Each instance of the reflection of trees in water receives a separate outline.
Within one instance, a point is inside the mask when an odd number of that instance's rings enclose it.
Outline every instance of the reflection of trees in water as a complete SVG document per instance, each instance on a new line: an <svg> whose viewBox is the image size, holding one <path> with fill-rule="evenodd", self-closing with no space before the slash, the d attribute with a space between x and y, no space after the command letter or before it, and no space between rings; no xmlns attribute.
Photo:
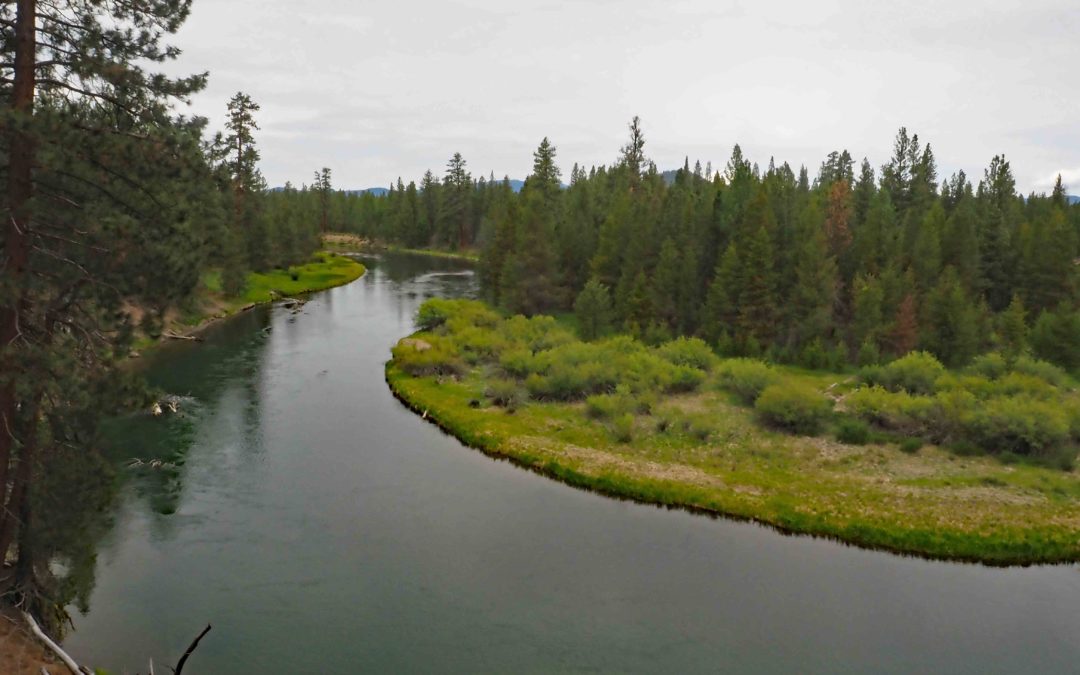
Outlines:
<svg viewBox="0 0 1080 675"><path fill-rule="evenodd" d="M90 594L93 589L97 547L99 542L112 526L118 483L118 474L99 452L63 443L55 446L43 461L42 473L31 498L33 516L22 545L31 553L33 572L41 597L37 599L41 620L56 634L62 634L66 620L62 607L73 605L82 612L87 611Z"/></svg>
<svg viewBox="0 0 1080 675"><path fill-rule="evenodd" d="M113 526L121 486L127 486L157 514L168 515L176 512L182 499L186 459L206 416L214 413L225 397L238 401L241 413L238 433L247 437L260 422L260 380L269 312L252 312L253 316L215 333L200 347L156 354L147 373L152 385L169 393L191 394L182 399L180 413L154 417L143 411L101 422L97 440L80 437L79 429L67 434L56 433L41 459L40 478L31 495L31 506L21 545L32 554L28 556L39 595L30 599L49 631L61 636L67 620L62 608L72 606L85 613L95 581L96 554L100 543ZM167 529L169 518L157 520ZM98 426L87 418L85 428ZM132 458L141 460L132 467Z"/></svg>

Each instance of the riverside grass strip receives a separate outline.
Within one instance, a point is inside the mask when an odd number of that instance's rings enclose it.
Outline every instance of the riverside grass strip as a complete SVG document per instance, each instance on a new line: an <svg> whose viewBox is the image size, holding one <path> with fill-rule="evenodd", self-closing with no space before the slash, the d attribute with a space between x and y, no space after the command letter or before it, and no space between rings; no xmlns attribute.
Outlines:
<svg viewBox="0 0 1080 675"><path fill-rule="evenodd" d="M581 403L529 402L513 412L483 404L486 381L476 367L460 378L411 377L390 361L385 376L394 394L407 406L469 446L566 483L616 497L760 523L784 532L820 536L861 547L923 557L1003 566L1080 561L1080 482L1075 474L1029 465L1006 465L991 457L961 457L931 446L911 455L889 445L846 445L826 438L793 436L764 429L754 423L753 414L716 391L666 397L652 415L636 418L634 440L620 444L601 421L589 419ZM717 426L706 441L691 433L660 433L653 418L673 409L689 415L707 409Z"/></svg>

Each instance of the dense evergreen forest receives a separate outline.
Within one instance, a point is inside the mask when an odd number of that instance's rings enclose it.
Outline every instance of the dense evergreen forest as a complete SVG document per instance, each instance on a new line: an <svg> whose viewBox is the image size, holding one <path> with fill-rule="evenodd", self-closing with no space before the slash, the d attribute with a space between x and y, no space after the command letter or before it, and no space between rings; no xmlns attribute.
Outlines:
<svg viewBox="0 0 1080 675"><path fill-rule="evenodd" d="M471 178L460 155L451 158L442 181L428 171L419 185L398 183L385 195L335 193L331 205L331 227L406 245L480 249L483 287L488 300L507 311L531 314L577 310L586 335L623 330L656 344L676 335L701 335L726 355L761 356L814 368L878 363L919 348L933 353L949 366L961 366L989 348L1015 355L1028 350L1075 373L1080 367L1080 319L1077 288L1080 206L1070 204L1060 178L1051 195L1018 195L1010 164L1003 155L994 156L977 181L960 172L942 180L931 145L902 127L896 135L891 159L877 171L865 159L857 165L848 150L829 153L812 179L808 171L770 160L764 171L736 147L722 172L687 163L678 171L661 174L647 157L641 124L636 118L616 164L585 169L575 165L563 187L554 146L545 138L535 152L533 171L519 194L505 181ZM305 190L293 199L316 202Z"/></svg>

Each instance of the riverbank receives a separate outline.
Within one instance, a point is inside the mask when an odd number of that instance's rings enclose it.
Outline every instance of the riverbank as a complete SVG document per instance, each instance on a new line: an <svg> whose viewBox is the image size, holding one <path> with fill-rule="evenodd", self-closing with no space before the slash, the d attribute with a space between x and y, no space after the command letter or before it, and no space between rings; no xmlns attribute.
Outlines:
<svg viewBox="0 0 1080 675"><path fill-rule="evenodd" d="M394 253L421 255L438 258L458 260L476 263L480 261L480 256L478 252L472 251L454 251L439 249L421 248L423 249L391 246L387 248L387 251Z"/></svg>
<svg viewBox="0 0 1080 675"><path fill-rule="evenodd" d="M785 532L821 536L864 547L933 558L1001 565L1064 562L1080 560L1080 477L1077 472L1023 463L1005 463L991 456L964 456L929 444L918 450L892 442L845 443L826 436L795 435L763 427L754 411L713 386L637 400L622 408L617 395L580 401L538 400L496 373L516 369L521 355L508 348L493 360L474 355L496 352L512 331L536 341L538 333L521 322L499 338L464 329L471 347L456 354L439 331L415 334L416 342L400 344L385 372L388 385L402 402L467 445L567 483L617 497L758 522ZM836 375L782 369L785 382L793 388L840 389ZM409 375L404 368L409 351L419 351L433 365L430 374ZM536 391L549 385L533 379Z"/></svg>
<svg viewBox="0 0 1080 675"><path fill-rule="evenodd" d="M293 297L344 285L361 277L367 271L363 264L349 257L330 252L323 252L316 255L312 261L303 265L261 273L254 272L248 273L244 293L231 299L223 293L220 270L213 270L204 274L198 292L185 311L174 312L166 322L161 335L193 336L213 324L253 307L286 297ZM143 336L136 342L135 351L139 352L166 338Z"/></svg>
<svg viewBox="0 0 1080 675"><path fill-rule="evenodd" d="M480 260L480 252L473 250L453 250L433 248L412 248L378 242L365 239L356 235L343 233L329 233L322 236L325 249L340 252L368 253L375 254L385 252L392 253L418 255L446 259L458 260L476 263Z"/></svg>

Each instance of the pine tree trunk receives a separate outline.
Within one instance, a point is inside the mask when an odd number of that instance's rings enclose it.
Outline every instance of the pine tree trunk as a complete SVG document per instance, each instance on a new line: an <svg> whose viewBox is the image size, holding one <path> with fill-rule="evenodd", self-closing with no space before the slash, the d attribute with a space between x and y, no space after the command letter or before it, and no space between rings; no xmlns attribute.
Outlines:
<svg viewBox="0 0 1080 675"><path fill-rule="evenodd" d="M30 243L30 220L29 203L32 196L32 172L35 150L33 137L24 126L30 123L33 114L36 56L36 0L18 0L15 30L14 80L10 107L14 114L14 126L5 130L9 136L9 163L7 188L8 216L4 225L4 249L0 267L12 291L0 308L0 370L14 378L19 368L15 344L20 334L20 319L28 308L28 300L23 289L23 281L29 261ZM9 468L15 441L17 406L14 382L8 382L0 388L0 498L6 498ZM9 507L0 511L0 527L13 516ZM0 548L0 561L6 554L6 548Z"/></svg>

